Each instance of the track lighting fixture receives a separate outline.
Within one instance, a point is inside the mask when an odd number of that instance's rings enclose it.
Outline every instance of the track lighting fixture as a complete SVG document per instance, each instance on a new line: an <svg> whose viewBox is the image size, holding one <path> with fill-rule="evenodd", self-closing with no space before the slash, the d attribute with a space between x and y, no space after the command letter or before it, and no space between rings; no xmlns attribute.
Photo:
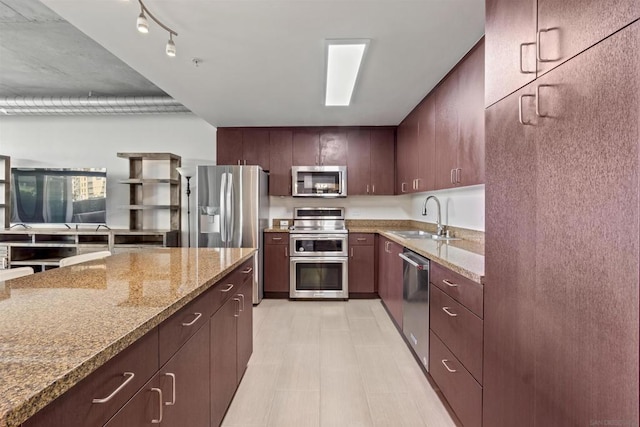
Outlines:
<svg viewBox="0 0 640 427"><path fill-rule="evenodd" d="M138 0L141 8L141 12L136 21L138 31L142 33L149 33L149 28L148 21L145 13L157 24L162 28L168 32L170 37L166 45L166 49L165 51L168 56L172 57L176 57L176 46L172 36L178 36L178 33L174 31L156 18L146 7L143 3L142 0Z"/></svg>

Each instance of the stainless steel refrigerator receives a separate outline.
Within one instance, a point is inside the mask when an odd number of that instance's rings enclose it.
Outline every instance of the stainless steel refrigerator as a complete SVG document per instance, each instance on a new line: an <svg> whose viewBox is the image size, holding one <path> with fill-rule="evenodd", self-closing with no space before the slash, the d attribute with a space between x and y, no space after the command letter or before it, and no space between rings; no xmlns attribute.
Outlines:
<svg viewBox="0 0 640 427"><path fill-rule="evenodd" d="M258 305L263 295L263 232L268 224L269 205L268 190L268 175L258 166L198 166L197 171L198 240L198 247L217 247L221 248L244 247L255 247L259 250L254 259L254 282L253 303Z"/></svg>

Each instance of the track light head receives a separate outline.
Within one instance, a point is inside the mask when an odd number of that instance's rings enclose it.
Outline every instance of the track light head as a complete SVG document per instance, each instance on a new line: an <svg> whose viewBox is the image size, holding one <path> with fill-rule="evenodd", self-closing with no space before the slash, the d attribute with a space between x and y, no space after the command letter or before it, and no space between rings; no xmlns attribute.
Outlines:
<svg viewBox="0 0 640 427"><path fill-rule="evenodd" d="M140 33L145 33L145 34L149 32L148 21L144 13L143 9L137 19L137 28Z"/></svg>
<svg viewBox="0 0 640 427"><path fill-rule="evenodd" d="M173 33L172 35L170 32L170 37L166 45L166 54L170 57L175 57L176 55L176 46L172 38Z"/></svg>

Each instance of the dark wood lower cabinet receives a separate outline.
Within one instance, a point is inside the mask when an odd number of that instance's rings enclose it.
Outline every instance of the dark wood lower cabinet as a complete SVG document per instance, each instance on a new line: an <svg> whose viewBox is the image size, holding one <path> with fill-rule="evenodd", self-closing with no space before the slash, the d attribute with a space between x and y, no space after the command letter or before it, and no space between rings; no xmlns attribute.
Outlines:
<svg viewBox="0 0 640 427"><path fill-rule="evenodd" d="M290 264L288 251L289 239L289 233L265 233L264 258L264 291L266 297L280 296L281 297L288 297L289 293L289 286Z"/></svg>
<svg viewBox="0 0 640 427"><path fill-rule="evenodd" d="M164 403L167 396L161 391L159 383L159 374L156 374L151 380L142 387L124 407L104 425L106 427L148 427L155 426L160 424L164 425L164 412L166 407Z"/></svg>
<svg viewBox="0 0 640 427"><path fill-rule="evenodd" d="M349 246L348 288L350 297L354 297L368 295L375 296L376 289L375 272L375 234L353 233L349 235Z"/></svg>
<svg viewBox="0 0 640 427"><path fill-rule="evenodd" d="M398 256L403 250L402 246L388 239L381 237L379 241L379 292L381 298L392 318L401 330L403 322L403 310L402 306L403 290L403 266L402 259Z"/></svg>
<svg viewBox="0 0 640 427"><path fill-rule="evenodd" d="M241 302L240 312L237 318L237 384L239 384L246 370L248 362L251 356L253 348L253 316L252 307L253 281L250 280L243 286L238 295L240 296Z"/></svg>

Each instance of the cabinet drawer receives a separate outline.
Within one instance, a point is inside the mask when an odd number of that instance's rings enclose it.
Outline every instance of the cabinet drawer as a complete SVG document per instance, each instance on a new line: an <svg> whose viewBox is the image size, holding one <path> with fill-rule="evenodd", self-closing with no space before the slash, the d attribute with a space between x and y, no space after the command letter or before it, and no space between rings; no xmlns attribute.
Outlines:
<svg viewBox="0 0 640 427"><path fill-rule="evenodd" d="M288 245L289 243L289 233L264 233L264 244L284 245Z"/></svg>
<svg viewBox="0 0 640 427"><path fill-rule="evenodd" d="M181 309L164 322L159 327L159 360L160 366L164 365L188 339L198 331L200 327L206 324L213 313L212 290L210 289L204 293Z"/></svg>
<svg viewBox="0 0 640 427"><path fill-rule="evenodd" d="M231 296L235 295L242 286L244 284L253 277L253 258L251 258L222 279L211 289L212 299L212 309L211 313L215 313Z"/></svg>
<svg viewBox="0 0 640 427"><path fill-rule="evenodd" d="M70 427L101 426L115 414L153 375L159 369L158 358L158 330L155 328L144 336L50 404L24 423L23 427L42 427L46 426L55 427L61 426ZM105 399L111 396L111 400L101 403L93 403L93 399ZM133 376L129 375L124 374L132 372Z"/></svg>
<svg viewBox="0 0 640 427"><path fill-rule="evenodd" d="M483 286L432 261L430 268L430 281L448 295L463 305L481 318L483 318Z"/></svg>
<svg viewBox="0 0 640 427"><path fill-rule="evenodd" d="M435 334L430 331L429 372L463 425L467 427L479 427L482 423L482 388Z"/></svg>
<svg viewBox="0 0 640 427"><path fill-rule="evenodd" d="M483 336L483 321L470 311L433 285L430 287L430 327L454 354L479 383L482 384Z"/></svg>
<svg viewBox="0 0 640 427"><path fill-rule="evenodd" d="M374 245L374 239L375 235L370 233L349 233L349 246L358 245Z"/></svg>

